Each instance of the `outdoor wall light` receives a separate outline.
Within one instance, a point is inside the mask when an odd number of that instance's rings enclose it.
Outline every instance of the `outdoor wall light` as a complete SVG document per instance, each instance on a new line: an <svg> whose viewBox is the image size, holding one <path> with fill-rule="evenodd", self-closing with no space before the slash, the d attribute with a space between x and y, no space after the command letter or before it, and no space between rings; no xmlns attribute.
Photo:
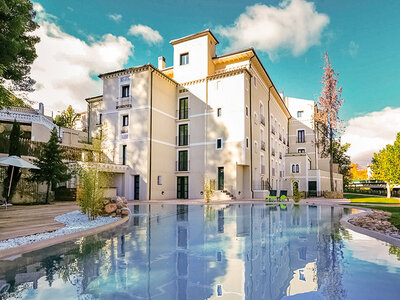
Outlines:
<svg viewBox="0 0 400 300"><path fill-rule="evenodd" d="M241 193L241 191L238 191L238 195L242 194Z"/></svg>
<svg viewBox="0 0 400 300"><path fill-rule="evenodd" d="M164 195L164 191L163 192L162 190L161 195Z"/></svg>
<svg viewBox="0 0 400 300"><path fill-rule="evenodd" d="M203 195L203 191L200 191L200 194Z"/></svg>

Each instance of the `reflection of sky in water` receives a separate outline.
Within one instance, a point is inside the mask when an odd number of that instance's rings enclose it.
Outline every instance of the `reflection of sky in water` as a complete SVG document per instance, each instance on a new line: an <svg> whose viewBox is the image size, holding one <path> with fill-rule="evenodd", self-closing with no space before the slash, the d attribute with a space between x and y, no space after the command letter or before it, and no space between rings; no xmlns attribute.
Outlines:
<svg viewBox="0 0 400 300"><path fill-rule="evenodd" d="M27 254L13 261L0 261L0 286L10 285L9 294L3 295L5 299L18 297L24 299L160 299L341 299L396 299L400 293L400 262L394 254L389 254L390 245L339 227L339 219L350 211L339 208L291 205L280 207L259 204L208 206L165 205L132 206L133 215L128 224L112 231Z"/></svg>

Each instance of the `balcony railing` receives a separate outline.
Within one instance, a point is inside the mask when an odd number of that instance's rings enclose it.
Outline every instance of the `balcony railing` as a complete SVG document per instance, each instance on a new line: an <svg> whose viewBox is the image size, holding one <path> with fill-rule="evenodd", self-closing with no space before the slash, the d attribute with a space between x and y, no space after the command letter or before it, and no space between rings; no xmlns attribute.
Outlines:
<svg viewBox="0 0 400 300"><path fill-rule="evenodd" d="M301 138L297 138L296 141L298 143L305 143L305 138L303 137Z"/></svg>
<svg viewBox="0 0 400 300"><path fill-rule="evenodd" d="M125 109L132 108L132 97L130 96L128 97L118 97L117 100L116 105L116 109Z"/></svg>
<svg viewBox="0 0 400 300"><path fill-rule="evenodd" d="M275 135L275 129L272 125L271 129L271 133Z"/></svg>
<svg viewBox="0 0 400 300"><path fill-rule="evenodd" d="M186 172L190 170L190 160L186 161L188 162L182 162L176 161L176 171L179 172Z"/></svg>
<svg viewBox="0 0 400 300"><path fill-rule="evenodd" d="M262 151L265 151L265 141L261 141L261 143L260 147Z"/></svg>
<svg viewBox="0 0 400 300"><path fill-rule="evenodd" d="M176 116L177 120L188 120L189 118L189 116L190 108L185 109L187 110L176 110Z"/></svg>
<svg viewBox="0 0 400 300"><path fill-rule="evenodd" d="M260 123L265 126L265 116L261 114L260 117Z"/></svg>
<svg viewBox="0 0 400 300"><path fill-rule="evenodd" d="M276 149L272 148L272 156L275 156L275 150Z"/></svg>
<svg viewBox="0 0 400 300"><path fill-rule="evenodd" d="M282 152L279 152L279 159L282 159Z"/></svg>
<svg viewBox="0 0 400 300"><path fill-rule="evenodd" d="M188 136L176 136L176 145L179 146L188 146L190 142L190 135L186 135Z"/></svg>
<svg viewBox="0 0 400 300"><path fill-rule="evenodd" d="M283 144L287 145L286 144L286 140L284 136L283 138Z"/></svg>
<svg viewBox="0 0 400 300"><path fill-rule="evenodd" d="M282 141L282 135L283 134L279 133L279 140Z"/></svg>
<svg viewBox="0 0 400 300"><path fill-rule="evenodd" d="M129 133L128 132L128 126L123 126L121 129L121 134Z"/></svg>

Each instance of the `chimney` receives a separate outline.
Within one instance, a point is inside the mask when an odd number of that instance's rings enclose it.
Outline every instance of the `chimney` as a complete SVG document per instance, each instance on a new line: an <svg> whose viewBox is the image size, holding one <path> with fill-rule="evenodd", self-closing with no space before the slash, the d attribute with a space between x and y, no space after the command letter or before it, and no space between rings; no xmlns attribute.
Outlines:
<svg viewBox="0 0 400 300"><path fill-rule="evenodd" d="M39 114L44 115L44 104L40 102L39 105L39 109L38 110Z"/></svg>
<svg viewBox="0 0 400 300"><path fill-rule="evenodd" d="M163 56L159 56L161 57L158 57L158 69L161 70L165 69L165 58Z"/></svg>

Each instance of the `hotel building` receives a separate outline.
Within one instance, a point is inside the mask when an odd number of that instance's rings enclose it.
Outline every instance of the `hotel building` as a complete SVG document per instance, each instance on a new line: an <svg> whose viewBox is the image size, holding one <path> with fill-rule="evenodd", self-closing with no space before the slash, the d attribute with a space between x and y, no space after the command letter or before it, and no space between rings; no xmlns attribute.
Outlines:
<svg viewBox="0 0 400 300"><path fill-rule="evenodd" d="M287 190L291 195L293 183L297 181L300 191L308 191L310 186L318 191L328 190L329 183L318 168L322 163L311 137L314 133L313 125L301 127L303 119L296 119L297 103L312 103L290 98L282 98L253 48L222 55L216 55L217 40L210 29L169 42L173 47L173 65L166 68L164 57L159 57L157 68L148 64L98 75L103 81L103 95L87 98L88 108L88 141L101 133L108 145L104 151L112 162L126 166L125 173L116 175L117 194L133 200L192 199L203 198L205 180L212 180L215 184L214 199L241 199L264 198L272 190ZM305 139L300 148L295 140L302 129ZM336 174L337 188L342 189L341 175ZM308 106L303 109L305 118L310 116ZM312 115L315 106L310 106ZM305 150L300 152L297 148Z"/></svg>

